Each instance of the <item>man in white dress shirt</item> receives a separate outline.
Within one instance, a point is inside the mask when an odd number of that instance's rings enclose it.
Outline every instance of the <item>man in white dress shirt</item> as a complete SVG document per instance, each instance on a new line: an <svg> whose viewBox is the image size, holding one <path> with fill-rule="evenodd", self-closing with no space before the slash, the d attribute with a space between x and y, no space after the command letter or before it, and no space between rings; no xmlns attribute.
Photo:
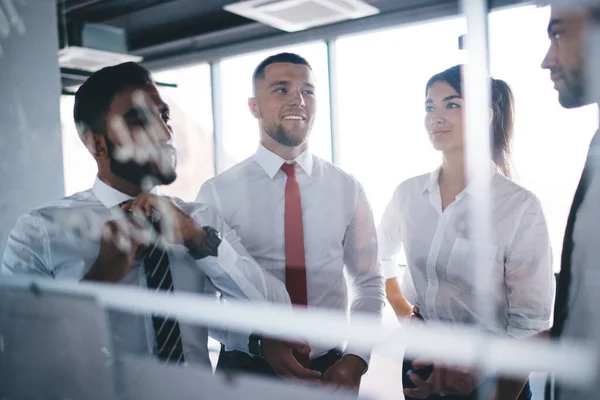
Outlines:
<svg viewBox="0 0 600 400"><path fill-rule="evenodd" d="M575 339L589 342L595 349L600 349L600 315L597 308L600 303L600 207L600 159L600 136L597 132L591 142L584 170L574 198L566 228L561 260L561 266L555 303L554 323L549 335L555 339ZM551 45L541 67L549 70L562 106L569 109L597 103L599 93L592 93L592 88L598 88L596 70L598 61L592 62L590 53L598 57L600 14L600 1L562 1L562 6L553 4L548 31ZM600 392L600 354L598 354L598 367L596 377L591 387L574 387L561 384L555 395L555 399L597 399Z"/></svg>
<svg viewBox="0 0 600 400"><path fill-rule="evenodd" d="M54 278L92 281L146 287L152 290L203 292L207 280L227 298L256 301L290 302L284 285L266 274L244 249L239 239L218 214L206 206L183 202L179 199L160 196L155 185L172 183L175 179L176 154L171 142L174 135L169 124L169 107L162 99L148 71L135 63L126 63L96 71L76 93L74 116L82 140L97 162L98 175L92 188L43 206L20 218L10 235L2 262L2 273L6 275L25 274ZM207 347L207 328L179 323L175 318L138 315L123 312L109 311L115 354L153 355L164 361L177 364L192 363L210 365Z"/></svg>
<svg viewBox="0 0 600 400"><path fill-rule="evenodd" d="M238 233L247 250L267 272L286 284L292 303L300 306L333 309L345 314L350 308L350 317L364 313L380 318L385 295L383 276L377 260L376 233L372 213L361 184L357 180L334 165L311 154L308 148L308 140L315 116L316 106L316 92L314 75L308 62L297 54L281 53L265 59L254 71L254 97L249 99L250 112L259 121L260 141L257 152L249 158L205 183L200 191L197 201L213 206ZM353 349L351 342L344 351L322 347L315 343L311 344L310 362L300 355L292 356L291 348L274 341L257 339L252 356L238 351L222 351L218 368L243 370L305 379L307 375L290 373L289 368L297 368L299 363L322 373L321 382L335 386L344 386L357 391L362 376L367 369L370 354ZM349 304L345 271L352 282L353 301Z"/></svg>

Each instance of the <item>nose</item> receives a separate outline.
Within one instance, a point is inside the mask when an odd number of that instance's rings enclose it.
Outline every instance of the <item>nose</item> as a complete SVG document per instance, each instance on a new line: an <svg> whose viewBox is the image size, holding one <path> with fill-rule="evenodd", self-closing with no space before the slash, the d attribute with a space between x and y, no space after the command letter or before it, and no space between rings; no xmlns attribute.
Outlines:
<svg viewBox="0 0 600 400"><path fill-rule="evenodd" d="M160 125L160 129L161 135L160 140L161 138L161 142L170 142L172 141L174 136L172 127L166 122L164 120L160 119L161 124Z"/></svg>
<svg viewBox="0 0 600 400"><path fill-rule="evenodd" d="M159 116L155 118L155 122L151 124L148 134L153 141L158 144L170 143L174 138L172 127Z"/></svg>
<svg viewBox="0 0 600 400"><path fill-rule="evenodd" d="M292 97L291 102L293 106L303 107L306 105L304 97L301 90L295 90L291 93Z"/></svg>
<svg viewBox="0 0 600 400"><path fill-rule="evenodd" d="M557 63L556 56L556 52L555 45L551 44L542 62L541 67L544 69L551 69L555 67Z"/></svg>
<svg viewBox="0 0 600 400"><path fill-rule="evenodd" d="M428 114L428 119L430 124L432 125L444 123L446 119L442 111L434 110Z"/></svg>

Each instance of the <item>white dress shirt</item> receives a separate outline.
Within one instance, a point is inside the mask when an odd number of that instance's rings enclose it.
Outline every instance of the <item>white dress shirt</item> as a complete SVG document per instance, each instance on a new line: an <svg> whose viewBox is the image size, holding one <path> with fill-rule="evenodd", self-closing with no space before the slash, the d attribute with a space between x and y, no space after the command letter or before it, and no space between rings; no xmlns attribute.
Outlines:
<svg viewBox="0 0 600 400"><path fill-rule="evenodd" d="M2 262L2 275L27 274L56 278L80 280L92 266L98 256L102 226L108 220L119 218L122 214L117 206L130 198L96 178L93 188L48 204L20 218L9 237ZM247 254L235 232L228 227L218 213L206 206L190 203L174 198L175 203L200 226L211 226L220 231L224 238L218 249L218 256L195 261L181 244L167 247L173 284L176 291L202 293L208 280L227 298L245 300L289 303L289 297L284 285L264 272L256 262ZM142 355L155 354L156 341L151 316L138 315L110 310L108 314L113 336L113 344L116 354L133 354ZM207 328L180 323L185 361L210 365L207 347ZM143 261L140 257L119 284L146 287L146 279L143 270ZM239 334L221 340L237 342L241 339Z"/></svg>
<svg viewBox="0 0 600 400"><path fill-rule="evenodd" d="M307 149L293 161L297 162L296 172L301 195L305 248L308 306L339 310L345 313L349 309L347 284L344 275L344 269L352 283L353 300L350 309L350 316L361 313L368 313L380 318L385 297L383 277L377 258L376 232L371 209L361 185L357 180L334 165L313 155ZM239 235L246 249L265 270L281 281L285 283L284 210L286 175L280 168L286 161L261 145L254 155L204 184L201 188L197 201L211 205L218 210L228 223ZM322 355L330 349L316 343L311 343L311 358ZM355 354L369 362L369 353L354 351L350 342L346 352Z"/></svg>
<svg viewBox="0 0 600 400"><path fill-rule="evenodd" d="M399 185L386 209L378 229L380 256L387 279L398 276L399 268L395 259L400 247L404 246L408 267L402 282L403 293L409 302L419 307L424 319L469 324L490 320L481 316L476 303L475 276L472 263L475 243L469 239L469 185L443 212L438 181L440 169L432 173L412 178ZM530 336L549 327L554 288L551 264L552 256L546 222L538 199L530 192L496 172L491 179L492 243L484 245L488 263L476 267L484 268L489 275L491 284L490 292L496 312L494 326L484 325L485 329L495 333L518 337Z"/></svg>

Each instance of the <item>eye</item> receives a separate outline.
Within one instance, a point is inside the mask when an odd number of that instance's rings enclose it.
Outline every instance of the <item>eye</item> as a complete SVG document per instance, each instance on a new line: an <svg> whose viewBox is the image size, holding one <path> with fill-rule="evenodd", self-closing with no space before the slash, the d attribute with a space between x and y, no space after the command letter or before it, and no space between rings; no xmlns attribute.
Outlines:
<svg viewBox="0 0 600 400"><path fill-rule="evenodd" d="M314 91L312 90L306 90L302 93L309 95L314 96Z"/></svg>
<svg viewBox="0 0 600 400"><path fill-rule="evenodd" d="M426 106L425 109L426 113L432 112L434 110L433 106Z"/></svg>
<svg viewBox="0 0 600 400"><path fill-rule="evenodd" d="M562 34L561 32L554 31L550 33L550 38L554 41L559 42L561 38Z"/></svg>
<svg viewBox="0 0 600 400"><path fill-rule="evenodd" d="M131 125L136 126L144 127L148 125L149 122L147 118L139 117L131 121Z"/></svg>
<svg viewBox="0 0 600 400"><path fill-rule="evenodd" d="M162 117L163 121L167 124L171 119L170 115L168 114L163 114Z"/></svg>
<svg viewBox="0 0 600 400"><path fill-rule="evenodd" d="M274 90L276 91L274 92L283 94L287 93L287 89L285 88L279 88Z"/></svg>
<svg viewBox="0 0 600 400"><path fill-rule="evenodd" d="M452 108L460 108L460 105L459 104L454 102L451 102L447 104L447 108L451 109Z"/></svg>

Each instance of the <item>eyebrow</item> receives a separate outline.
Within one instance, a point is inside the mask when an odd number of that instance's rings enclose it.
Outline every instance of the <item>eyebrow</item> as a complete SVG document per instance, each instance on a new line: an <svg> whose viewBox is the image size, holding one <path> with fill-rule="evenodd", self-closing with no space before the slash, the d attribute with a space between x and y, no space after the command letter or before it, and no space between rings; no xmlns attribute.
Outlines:
<svg viewBox="0 0 600 400"><path fill-rule="evenodd" d="M282 80L278 80L280 81L275 81L270 84L269 87L270 88L277 86L286 86L290 84L290 82L288 81Z"/></svg>
<svg viewBox="0 0 600 400"><path fill-rule="evenodd" d="M463 98L459 95L453 95L446 97L441 101L449 101L455 99L461 99ZM425 103L428 104L434 102L431 99L427 99Z"/></svg>
<svg viewBox="0 0 600 400"><path fill-rule="evenodd" d="M290 81L282 80L278 80L280 81L275 81L270 84L268 88L272 88L278 86L287 86L291 84L291 82ZM316 87L314 85L308 82L305 82L303 85L313 89Z"/></svg>
<svg viewBox="0 0 600 400"><path fill-rule="evenodd" d="M559 25L563 23L564 21L561 19L554 19L549 22L547 30L549 36L550 35L552 34L552 30L554 29L556 25Z"/></svg>
<svg viewBox="0 0 600 400"><path fill-rule="evenodd" d="M124 114L124 118L127 119L133 119L143 117L148 115L152 115L152 111L150 109L146 108L137 107L133 107L128 111ZM170 109L168 105L167 104L163 104L160 108L159 112L162 114L169 113Z"/></svg>

